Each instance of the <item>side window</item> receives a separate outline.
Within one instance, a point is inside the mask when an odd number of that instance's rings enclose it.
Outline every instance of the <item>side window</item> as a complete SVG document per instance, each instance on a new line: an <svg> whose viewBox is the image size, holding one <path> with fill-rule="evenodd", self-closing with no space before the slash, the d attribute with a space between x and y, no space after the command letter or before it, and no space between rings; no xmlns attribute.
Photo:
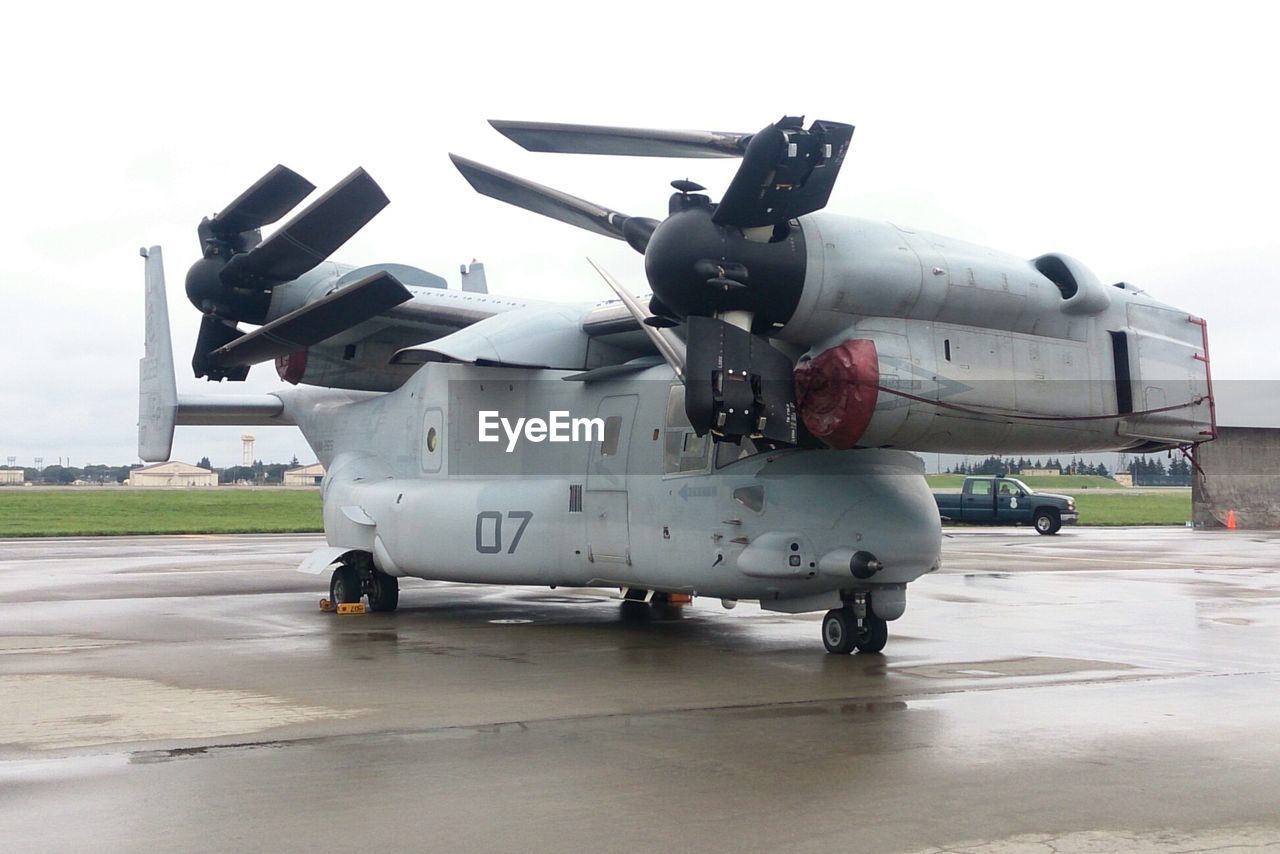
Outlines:
<svg viewBox="0 0 1280 854"><path fill-rule="evenodd" d="M690 424L684 410L684 384L677 383L670 386L664 432L664 473L673 474L705 471L708 465L710 437L706 435L699 437Z"/></svg>
<svg viewBox="0 0 1280 854"><path fill-rule="evenodd" d="M420 439L421 443L420 455L423 472L438 472L442 468L444 433L444 421L442 409L432 408L425 411Z"/></svg>
<svg viewBox="0 0 1280 854"><path fill-rule="evenodd" d="M1005 482L1000 483L999 494L1002 496L1013 496L1017 494L1017 489L1013 484Z"/></svg>
<svg viewBox="0 0 1280 854"><path fill-rule="evenodd" d="M973 495L991 495L992 491L992 481L986 480L980 480L976 481L972 481L970 493Z"/></svg>
<svg viewBox="0 0 1280 854"><path fill-rule="evenodd" d="M604 426L604 436L601 445L600 453L602 457L617 455L622 423L621 416L614 415L606 418Z"/></svg>

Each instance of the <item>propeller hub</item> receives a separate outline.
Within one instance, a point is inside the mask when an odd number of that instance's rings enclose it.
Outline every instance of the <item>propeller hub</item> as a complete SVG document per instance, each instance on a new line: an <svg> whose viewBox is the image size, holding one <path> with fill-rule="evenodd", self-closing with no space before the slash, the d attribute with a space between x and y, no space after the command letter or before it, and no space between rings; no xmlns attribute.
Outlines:
<svg viewBox="0 0 1280 854"><path fill-rule="evenodd" d="M655 296L678 317L709 316L736 309L753 313L753 331L764 335L791 318L804 287L806 266L805 245L802 230L793 227L785 238L767 244L746 239L738 228L714 224L712 206L694 206L674 213L656 227L645 252L646 275Z"/></svg>
<svg viewBox="0 0 1280 854"><path fill-rule="evenodd" d="M228 259L218 254L212 254L195 262L186 275L185 288L189 301L204 314L212 314L229 321L262 324L265 320L271 299L270 291L228 287L220 277Z"/></svg>

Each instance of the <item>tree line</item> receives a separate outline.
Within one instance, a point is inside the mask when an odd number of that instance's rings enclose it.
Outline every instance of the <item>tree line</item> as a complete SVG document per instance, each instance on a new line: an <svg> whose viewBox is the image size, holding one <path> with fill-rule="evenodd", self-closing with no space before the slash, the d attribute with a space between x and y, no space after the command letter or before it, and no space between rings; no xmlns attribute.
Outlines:
<svg viewBox="0 0 1280 854"><path fill-rule="evenodd" d="M68 485L78 482L85 482L93 484L118 484L127 482L130 472L144 467L142 463L117 466L95 464L77 467L54 464L40 468L22 467L25 482L49 485ZM214 467L206 455L195 465L217 472L219 484L249 483L266 485L283 483L283 472L301 465L296 456L288 463L276 463L266 464L259 460L248 466ZM0 469L10 470L10 466L0 466Z"/></svg>
<svg viewBox="0 0 1280 854"><path fill-rule="evenodd" d="M1184 457L1173 457L1166 468L1161 458L1146 457L1133 460L1129 464L1129 471L1133 476L1135 485L1180 486L1192 486L1193 467Z"/></svg>
<svg viewBox="0 0 1280 854"><path fill-rule="evenodd" d="M1111 478L1111 471L1102 463L1094 464L1075 458L1064 465L1058 458L1050 458L1044 461L1037 459L1033 461L1027 458L1004 458L991 456L977 463L962 462L948 469L947 473L970 475L996 475L1003 476L1020 474L1027 470L1051 470L1063 475L1091 475Z"/></svg>
<svg viewBox="0 0 1280 854"><path fill-rule="evenodd" d="M970 475L995 475L1004 476L1021 474L1027 469L1056 471L1062 475L1091 475L1103 477L1112 477L1112 473L1104 463L1092 464L1075 457L1065 464L1057 458L1031 460L1027 458L1005 458L991 456L979 462L961 462L947 469L947 473ZM1158 457L1144 456L1128 461L1127 470L1133 477L1133 484L1147 486L1191 486L1193 468L1185 458L1177 457L1170 460L1168 466Z"/></svg>

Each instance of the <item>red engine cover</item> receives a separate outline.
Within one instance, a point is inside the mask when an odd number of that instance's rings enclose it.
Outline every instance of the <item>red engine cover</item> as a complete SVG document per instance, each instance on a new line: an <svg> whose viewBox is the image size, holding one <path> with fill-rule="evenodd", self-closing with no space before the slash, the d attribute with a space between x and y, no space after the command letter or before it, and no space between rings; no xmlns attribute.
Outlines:
<svg viewBox="0 0 1280 854"><path fill-rule="evenodd" d="M860 339L848 341L825 351L810 361L801 363L795 370L795 382L798 411L805 426L813 435L834 449L847 449L853 447L864 433L874 413L878 395L879 372L877 351L873 340Z"/></svg>
<svg viewBox="0 0 1280 854"><path fill-rule="evenodd" d="M304 376L307 362L307 350L303 349L276 358L275 363L277 372L281 379L291 384L297 385Z"/></svg>

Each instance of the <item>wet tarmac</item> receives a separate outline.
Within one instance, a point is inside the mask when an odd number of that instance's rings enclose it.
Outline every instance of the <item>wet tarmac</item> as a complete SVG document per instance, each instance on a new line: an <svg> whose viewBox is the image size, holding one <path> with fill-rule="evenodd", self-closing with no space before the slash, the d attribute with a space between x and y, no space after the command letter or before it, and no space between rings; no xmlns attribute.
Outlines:
<svg viewBox="0 0 1280 854"><path fill-rule="evenodd" d="M327 582L292 570L321 539L310 535L0 540L0 845L5 851L242 849L631 850L660 846L680 850L1241 850L1280 849L1280 534L1154 529L1070 529L1050 538L1026 530L954 528L946 531L943 571L917 581L883 655L826 656L815 615L786 616L699 599L691 608L625 614L609 591L490 587L407 581L396 614L339 617L316 609Z"/></svg>

